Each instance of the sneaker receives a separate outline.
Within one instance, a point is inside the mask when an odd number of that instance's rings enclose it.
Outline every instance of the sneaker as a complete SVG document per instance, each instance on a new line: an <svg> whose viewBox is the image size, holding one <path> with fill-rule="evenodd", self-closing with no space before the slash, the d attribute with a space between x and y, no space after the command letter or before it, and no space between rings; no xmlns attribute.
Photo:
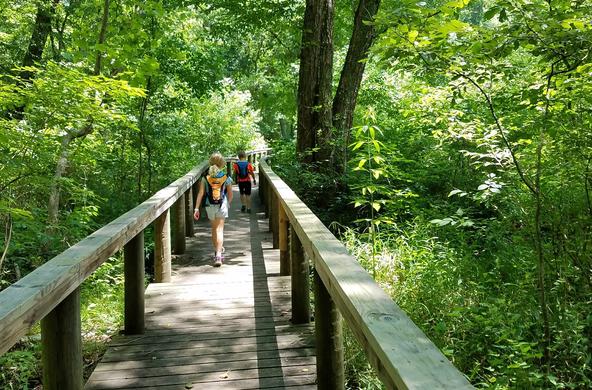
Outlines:
<svg viewBox="0 0 592 390"><path fill-rule="evenodd" d="M246 208L247 207L243 205L241 208L241 212L245 212Z"/></svg>
<svg viewBox="0 0 592 390"><path fill-rule="evenodd" d="M249 213L250 214L251 213L251 209L250 208L246 210L248 214Z"/></svg>
<svg viewBox="0 0 592 390"><path fill-rule="evenodd" d="M216 267L220 267L223 263L223 256L219 255L221 256L214 256L214 261L213 266Z"/></svg>

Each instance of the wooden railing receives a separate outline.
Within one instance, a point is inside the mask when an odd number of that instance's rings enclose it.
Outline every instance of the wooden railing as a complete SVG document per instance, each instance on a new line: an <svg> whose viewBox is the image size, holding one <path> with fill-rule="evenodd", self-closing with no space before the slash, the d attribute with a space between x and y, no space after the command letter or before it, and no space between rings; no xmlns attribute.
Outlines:
<svg viewBox="0 0 592 390"><path fill-rule="evenodd" d="M378 285L316 216L272 170L263 159L259 165L260 196L265 205L274 239L273 246L280 249L280 274L292 276L292 314L294 323L307 323L311 320L309 292L309 258L314 269L315 312L314 316L317 352L318 389L335 390L344 389L344 370L342 328L342 317L354 334L386 387L390 389L473 389L468 381Z"/></svg>
<svg viewBox="0 0 592 390"><path fill-rule="evenodd" d="M182 254L185 250L185 237L193 237L193 224L185 221L192 221L193 209L199 178L209 165L205 162L157 193L140 205L119 217L52 259L0 293L0 355L10 349L37 321L41 321L43 380L44 390L78 390L83 388L83 378L80 306L80 284L111 256L123 248L124 252L125 295L124 302L125 309L124 330L125 334L140 334L144 332L144 231L152 222L154 226L155 256L155 282L168 282L171 278L171 253ZM248 152L249 160L255 162L268 153L266 148ZM173 241L171 246L171 209L174 214Z"/></svg>

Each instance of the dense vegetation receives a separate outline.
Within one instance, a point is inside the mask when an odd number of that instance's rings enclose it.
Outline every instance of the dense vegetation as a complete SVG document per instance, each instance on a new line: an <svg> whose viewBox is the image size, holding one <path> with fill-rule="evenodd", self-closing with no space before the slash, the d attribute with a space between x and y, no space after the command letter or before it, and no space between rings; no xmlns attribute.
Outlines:
<svg viewBox="0 0 592 390"><path fill-rule="evenodd" d="M227 153L263 144L263 137L275 148L273 164L343 241L394 299L478 388L588 388L592 386L592 198L592 19L592 1L546 0L363 1L325 0L320 20L332 36L319 36L321 51L300 53L304 16L314 1L238 1L130 0L118 1L0 0L0 222L5 234L0 246L0 290L180 175L215 148ZM85 340L95 342L119 326L108 313L121 312L120 262L114 258L83 286L83 301L89 317L103 317L103 321L85 321ZM36 337L32 335L0 359L2 386L23 388L38 376ZM355 18L359 3L379 7L366 37L359 94L341 82L360 61L349 61L350 37L360 28ZM349 387L380 388L357 347L348 342ZM321 58L329 68L300 67L300 57ZM303 79L316 84L316 95L303 96ZM97 348L87 343L89 365ZM336 102L345 95L350 103L345 109ZM305 113L305 96L313 103Z"/></svg>

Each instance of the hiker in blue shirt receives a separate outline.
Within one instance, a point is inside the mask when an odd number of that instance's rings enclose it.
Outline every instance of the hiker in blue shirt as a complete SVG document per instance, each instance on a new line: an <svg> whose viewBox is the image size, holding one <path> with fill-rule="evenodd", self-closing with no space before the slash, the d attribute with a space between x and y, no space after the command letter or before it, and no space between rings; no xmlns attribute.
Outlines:
<svg viewBox="0 0 592 390"><path fill-rule="evenodd" d="M238 156L239 160L233 164L234 171L236 175L236 179L239 187L240 199L242 205L241 212L251 213L251 178L253 181L253 185L257 184L252 164L247 161L247 157L245 151L239 151Z"/></svg>
<svg viewBox="0 0 592 390"><path fill-rule="evenodd" d="M212 241L214 248L213 265L217 267L221 266L223 262L223 238L224 222L228 215L233 196L232 189L232 180L230 176L224 172L223 168L225 167L226 163L223 157L220 153L214 153L210 156L208 173L200 182L196 205L194 212L194 217L197 221L200 217L199 205L201 204L202 199L206 194L205 205L206 212L211 225L212 235Z"/></svg>

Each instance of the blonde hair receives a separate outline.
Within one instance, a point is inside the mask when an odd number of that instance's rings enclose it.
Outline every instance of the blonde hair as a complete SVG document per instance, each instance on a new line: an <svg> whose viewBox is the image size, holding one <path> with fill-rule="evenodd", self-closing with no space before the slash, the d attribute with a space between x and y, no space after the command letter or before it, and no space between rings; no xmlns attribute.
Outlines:
<svg viewBox="0 0 592 390"><path fill-rule="evenodd" d="M216 152L211 155L209 159L209 163L210 167L208 173L210 176L214 176L218 175L221 170L223 169L226 164L224 157L218 152Z"/></svg>

